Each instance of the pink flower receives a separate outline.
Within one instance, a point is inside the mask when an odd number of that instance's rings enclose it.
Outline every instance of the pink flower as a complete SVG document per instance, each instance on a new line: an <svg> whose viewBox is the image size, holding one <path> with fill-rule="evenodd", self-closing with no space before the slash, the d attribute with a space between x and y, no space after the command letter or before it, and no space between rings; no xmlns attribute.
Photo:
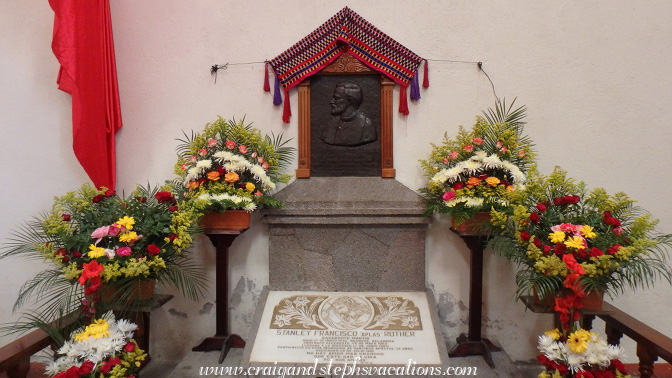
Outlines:
<svg viewBox="0 0 672 378"><path fill-rule="evenodd" d="M238 148L239 150L242 154L246 154L248 151L248 150L246 146L241 144Z"/></svg>
<svg viewBox="0 0 672 378"><path fill-rule="evenodd" d="M185 163L186 164L182 164L181 167L182 170L186 170L188 167L189 166Z"/></svg>
<svg viewBox="0 0 672 378"><path fill-rule="evenodd" d="M443 163L448 163L448 161L449 161L447 157L444 157L443 159Z"/></svg>
<svg viewBox="0 0 672 378"><path fill-rule="evenodd" d="M124 232L126 227L118 225L115 223L110 227L108 231L108 235L113 237L118 236L121 231L122 231L121 228L124 228Z"/></svg>
<svg viewBox="0 0 672 378"><path fill-rule="evenodd" d="M218 141L215 139L211 139L207 141L207 146L209 147L213 147L217 145Z"/></svg>
<svg viewBox="0 0 672 378"><path fill-rule="evenodd" d="M443 201L449 201L454 199L456 194L454 193L456 192L452 191L453 190L445 192L443 196L442 197Z"/></svg>
<svg viewBox="0 0 672 378"><path fill-rule="evenodd" d="M506 153L508 150L509 149L505 146L501 148L500 147L500 152L502 153Z"/></svg>
<svg viewBox="0 0 672 378"><path fill-rule="evenodd" d="M526 156L526 152L524 150L520 150L517 155L518 155L519 158L525 158Z"/></svg>
<svg viewBox="0 0 672 378"><path fill-rule="evenodd" d="M227 140L225 144L225 145L227 149L231 149L235 148L236 144L234 141Z"/></svg>
<svg viewBox="0 0 672 378"><path fill-rule="evenodd" d="M190 162L195 162L197 161L197 157L195 156L191 156L189 159Z"/></svg>
<svg viewBox="0 0 672 378"><path fill-rule="evenodd" d="M270 165L266 162L265 161L262 163L262 167L266 170L268 170L270 167Z"/></svg>
<svg viewBox="0 0 672 378"><path fill-rule="evenodd" d="M125 246L123 247L118 248L117 253L117 255L124 257L127 257L131 255L132 253L132 251L130 247Z"/></svg>
<svg viewBox="0 0 672 378"><path fill-rule="evenodd" d="M463 149L464 149L465 152L472 152L473 150L473 145L469 144L467 145L465 145Z"/></svg>
<svg viewBox="0 0 672 378"><path fill-rule="evenodd" d="M92 232L91 237L97 239L95 243L97 245L102 239L104 237L108 236L109 232L110 226L104 226L98 228Z"/></svg>
<svg viewBox="0 0 672 378"><path fill-rule="evenodd" d="M200 149L198 152L199 155L201 156L205 156L207 154L207 150L205 149Z"/></svg>
<svg viewBox="0 0 672 378"><path fill-rule="evenodd" d="M483 139L479 138L473 138L473 142L475 145L479 145L479 146L483 144Z"/></svg>
<svg viewBox="0 0 672 378"><path fill-rule="evenodd" d="M616 236L620 236L624 233L624 229L621 227L620 226L613 228L612 231Z"/></svg>
<svg viewBox="0 0 672 378"><path fill-rule="evenodd" d="M503 147L503 143L500 141L499 140L496 144L497 149L498 148L502 148Z"/></svg>
<svg viewBox="0 0 672 378"><path fill-rule="evenodd" d="M251 156L252 158L256 158L258 155L258 154L256 151L252 153Z"/></svg>
<svg viewBox="0 0 672 378"><path fill-rule="evenodd" d="M450 153L449 156L450 159L453 160L457 159L459 155L458 152L454 151Z"/></svg>

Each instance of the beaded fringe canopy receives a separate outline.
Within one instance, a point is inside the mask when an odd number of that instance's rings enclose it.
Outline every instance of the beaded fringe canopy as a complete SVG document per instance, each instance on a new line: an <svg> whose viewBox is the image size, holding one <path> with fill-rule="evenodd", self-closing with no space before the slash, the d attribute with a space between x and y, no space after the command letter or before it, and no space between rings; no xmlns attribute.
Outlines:
<svg viewBox="0 0 672 378"><path fill-rule="evenodd" d="M321 26L275 58L267 62L275 73L275 84L274 105L282 104L280 93L280 86L284 89L285 99L283 121L288 123L291 113L288 100L289 90L310 76L320 71L346 51L369 67L385 75L401 86L399 111L404 114L409 114L406 99L406 88L411 84L411 100L420 99L417 71L423 59L385 34L349 8L345 7ZM264 90L269 91L268 66L265 73ZM425 60L425 77L423 86L428 88L427 71L427 64Z"/></svg>

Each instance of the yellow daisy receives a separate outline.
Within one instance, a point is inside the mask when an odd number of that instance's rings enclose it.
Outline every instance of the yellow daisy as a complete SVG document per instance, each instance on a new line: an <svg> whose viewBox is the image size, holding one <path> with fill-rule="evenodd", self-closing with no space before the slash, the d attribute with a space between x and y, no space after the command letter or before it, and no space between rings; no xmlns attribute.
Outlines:
<svg viewBox="0 0 672 378"><path fill-rule="evenodd" d="M551 337L555 340L557 340L560 338L561 334L558 328L556 328L550 331L546 331L545 334Z"/></svg>
<svg viewBox="0 0 672 378"><path fill-rule="evenodd" d="M89 246L90 251L87 254L87 256L93 259L101 257L105 255L105 253L104 248L100 247L97 247L94 243Z"/></svg>
<svg viewBox="0 0 672 378"><path fill-rule="evenodd" d="M135 232L124 232L119 236L119 240L122 242L127 243L136 239L137 239L137 233Z"/></svg>
<svg viewBox="0 0 672 378"><path fill-rule="evenodd" d="M564 243L567 248L581 249L585 248L585 240L581 237L577 236L573 236L573 237L567 239Z"/></svg>
<svg viewBox="0 0 672 378"><path fill-rule="evenodd" d="M593 228L592 227L588 225L584 225L581 229L581 233L583 236L583 237L588 239L597 237L595 236L597 235L593 232Z"/></svg>
<svg viewBox="0 0 672 378"><path fill-rule="evenodd" d="M590 339L591 332L581 329L576 331L568 336L567 344L574 353L581 353L586 350L588 346L587 344Z"/></svg>
<svg viewBox="0 0 672 378"><path fill-rule="evenodd" d="M124 216L124 217L119 219L116 223L117 224L121 226L124 226L126 230L129 230L133 229L133 225L135 224L135 221L133 217Z"/></svg>
<svg viewBox="0 0 672 378"><path fill-rule="evenodd" d="M110 324L104 319L97 319L87 326L83 332L79 333L74 336L75 341L82 341L86 340L91 337L98 339L102 337L109 337L109 331Z"/></svg>
<svg viewBox="0 0 672 378"><path fill-rule="evenodd" d="M548 238L550 239L551 243L560 243L564 241L566 236L564 232L560 231L557 231L550 233Z"/></svg>

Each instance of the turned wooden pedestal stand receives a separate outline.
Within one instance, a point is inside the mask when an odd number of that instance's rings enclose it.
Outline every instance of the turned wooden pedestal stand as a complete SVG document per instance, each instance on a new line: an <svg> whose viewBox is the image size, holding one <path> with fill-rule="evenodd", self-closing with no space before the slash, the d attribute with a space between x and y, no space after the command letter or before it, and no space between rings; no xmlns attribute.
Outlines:
<svg viewBox="0 0 672 378"><path fill-rule="evenodd" d="M452 228L450 229L462 238L470 250L471 254L470 283L469 308L468 329L468 335L462 334L457 338L457 344L449 353L449 357L464 357L472 355L482 355L486 362L491 368L495 368L494 363L492 359L491 352L501 351L501 349L493 345L488 339L482 338L481 328L482 308L482 295L483 253L485 242L487 237L485 233L473 229L459 230Z"/></svg>
<svg viewBox="0 0 672 378"><path fill-rule="evenodd" d="M248 226L231 226L236 228L210 228L207 224L203 224L205 228L205 233L211 241L216 249L216 294L215 298L216 304L216 332L214 336L205 338L199 345L192 348L192 351L205 351L222 350L218 361L221 364L231 348L245 348L245 342L238 334L229 334L228 313L228 249L232 245L233 241L249 227L249 212L248 215ZM228 211L220 215L228 214L233 211Z"/></svg>

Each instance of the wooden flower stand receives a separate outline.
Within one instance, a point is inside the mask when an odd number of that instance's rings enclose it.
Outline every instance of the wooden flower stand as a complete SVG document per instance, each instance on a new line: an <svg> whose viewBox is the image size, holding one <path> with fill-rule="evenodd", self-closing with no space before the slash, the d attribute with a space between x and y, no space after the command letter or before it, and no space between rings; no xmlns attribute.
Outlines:
<svg viewBox="0 0 672 378"><path fill-rule="evenodd" d="M468 334L461 334L457 339L457 343L449 353L449 357L464 357L474 355L482 355L488 365L494 370L495 366L492 359L491 352L501 351L501 349L493 345L488 339L482 338L482 327L481 323L482 313L482 298L483 252L487 234L476 228L467 228L460 230L450 229L462 238L465 243L470 250L471 256L469 305Z"/></svg>
<svg viewBox="0 0 672 378"><path fill-rule="evenodd" d="M221 350L219 362L221 364L231 348L245 348L245 342L238 334L229 334L228 311L228 249L232 245L233 241L249 227L249 212L247 212L247 225L238 223L230 225L219 223L212 229L213 224L209 224L201 222L205 229L205 233L211 241L216 249L216 292L215 297L216 307L216 332L214 336L205 338L199 345L192 348L192 351L206 351ZM219 215L225 216L227 214L233 215L233 211L230 210Z"/></svg>

